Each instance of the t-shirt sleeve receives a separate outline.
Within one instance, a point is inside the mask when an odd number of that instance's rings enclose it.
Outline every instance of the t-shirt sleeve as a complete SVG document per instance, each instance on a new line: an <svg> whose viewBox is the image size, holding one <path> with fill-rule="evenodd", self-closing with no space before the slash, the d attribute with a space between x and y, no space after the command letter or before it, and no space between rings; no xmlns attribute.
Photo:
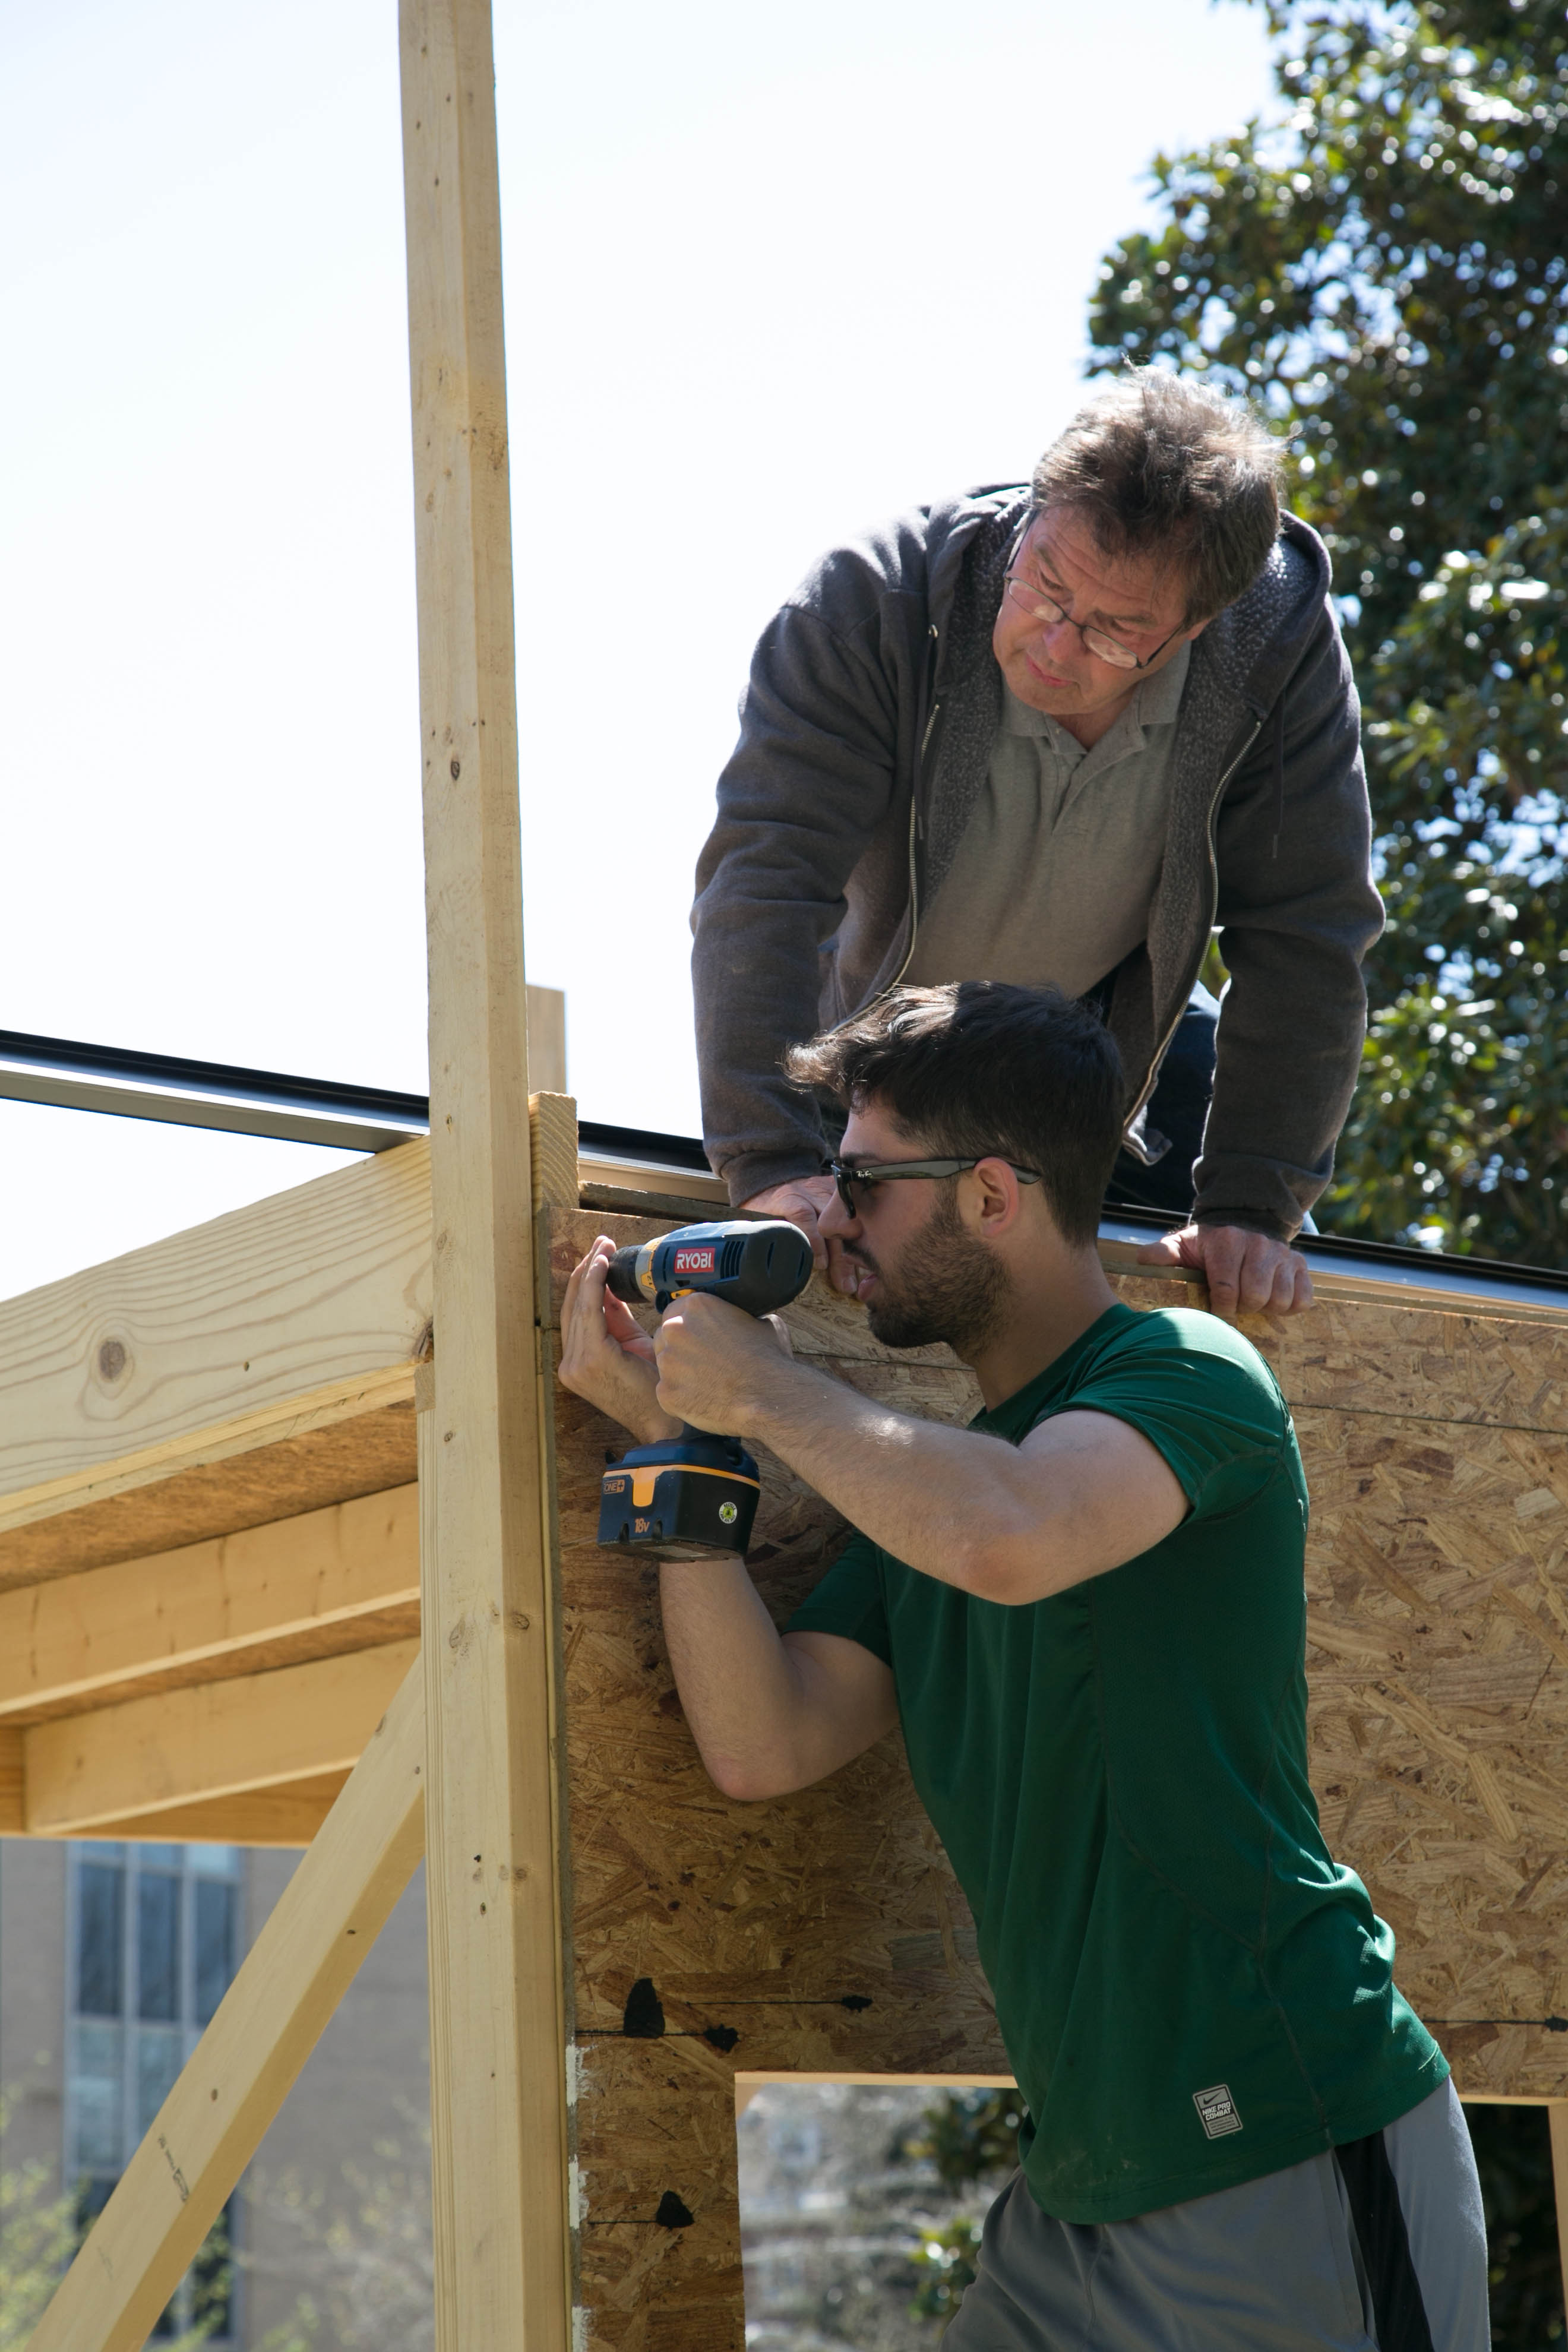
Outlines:
<svg viewBox="0 0 1568 2352"><path fill-rule="evenodd" d="M856 1534L809 1596L793 1614L785 1632L809 1631L831 1633L856 1642L891 1665L891 1648L878 1549L867 1538Z"/></svg>
<svg viewBox="0 0 1568 2352"><path fill-rule="evenodd" d="M1142 1328L1117 1348L1108 1349L1058 1409L1104 1412L1131 1424L1155 1446L1181 1484L1195 1517L1233 1509L1250 1500L1276 1469L1290 1440L1289 1416L1266 1365L1246 1341L1194 1316L1184 1318L1184 1330L1168 1315L1145 1316Z"/></svg>

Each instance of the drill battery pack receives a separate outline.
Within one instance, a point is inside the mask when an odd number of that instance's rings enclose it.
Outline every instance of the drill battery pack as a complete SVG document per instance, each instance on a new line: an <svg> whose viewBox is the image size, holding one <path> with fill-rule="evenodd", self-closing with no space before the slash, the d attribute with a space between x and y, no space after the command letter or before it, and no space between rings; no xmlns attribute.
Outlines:
<svg viewBox="0 0 1568 2352"><path fill-rule="evenodd" d="M603 1473L598 1546L676 1560L745 1556L760 1496L760 1476L756 1464L736 1440L690 1431L680 1439L633 1449Z"/></svg>

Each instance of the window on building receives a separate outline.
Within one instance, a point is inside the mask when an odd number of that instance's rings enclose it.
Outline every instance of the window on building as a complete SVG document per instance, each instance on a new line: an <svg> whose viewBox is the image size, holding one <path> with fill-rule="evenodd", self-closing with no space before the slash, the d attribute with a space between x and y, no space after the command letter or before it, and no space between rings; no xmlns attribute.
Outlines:
<svg viewBox="0 0 1568 2352"><path fill-rule="evenodd" d="M70 1856L67 2153L83 2231L99 2213L231 1981L237 1967L242 1856L237 1849L214 1845L84 1843ZM154 2344L202 2324L214 2348L236 2341L232 2272L228 2258L233 2211L226 2210L151 2339Z"/></svg>

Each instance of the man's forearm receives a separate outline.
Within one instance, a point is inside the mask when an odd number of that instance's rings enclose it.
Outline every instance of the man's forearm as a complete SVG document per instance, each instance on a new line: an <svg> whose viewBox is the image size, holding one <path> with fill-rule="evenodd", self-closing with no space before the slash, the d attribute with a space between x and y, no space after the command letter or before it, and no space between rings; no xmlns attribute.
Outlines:
<svg viewBox="0 0 1568 2352"><path fill-rule="evenodd" d="M660 1591L666 1641L684 1713L710 1775L723 1793L742 1800L807 1785L841 1759L817 1764L805 1705L800 1660L786 1650L754 1585L740 1561L712 1561L663 1563Z"/></svg>
<svg viewBox="0 0 1568 2352"><path fill-rule="evenodd" d="M755 1398L749 1401L737 1433L763 1442L861 1532L907 1565L971 1591L984 1591L984 1559L1009 1532L1039 1542L1038 1496L1012 1490L1021 1486L1017 1450L1002 1441L897 1412L796 1361L781 1360L763 1375Z"/></svg>
<svg viewBox="0 0 1568 2352"><path fill-rule="evenodd" d="M740 1801L782 1795L820 1780L883 1736L897 1719L891 1674L880 1660L850 1641L805 1633L783 1641L756 1590L739 1561L666 1562L661 1569L661 1600L667 1643L685 1715L710 1777L722 1792Z"/></svg>

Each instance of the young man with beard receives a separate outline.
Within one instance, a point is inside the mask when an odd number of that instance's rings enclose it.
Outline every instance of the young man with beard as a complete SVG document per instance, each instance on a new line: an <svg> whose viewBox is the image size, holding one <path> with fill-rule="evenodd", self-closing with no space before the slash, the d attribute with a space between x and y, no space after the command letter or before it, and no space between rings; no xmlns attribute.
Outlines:
<svg viewBox="0 0 1568 2352"><path fill-rule="evenodd" d="M900 991L790 1055L792 1076L838 1097L849 1115L825 1220L855 1265L874 1334L896 1348L946 1340L976 1374L984 1408L967 1431L906 1417L788 1358L762 1324L707 1296L679 1300L650 1343L604 1287L611 1244L600 1240L571 1279L561 1377L649 1443L684 1421L763 1443L859 1528L781 1638L741 1562L663 1565L663 1619L681 1702L709 1772L733 1799L775 1797L821 1779L901 1724L913 1778L969 1898L1003 2035L1028 2107L1018 2168L988 2216L977 2276L944 2340L951 2352L1482 2352L1488 2338L1485 2238L1473 2158L1444 2058L1392 1982L1393 1937L1323 1843L1306 1773L1303 1555L1307 1497L1289 1415L1267 1367L1245 1338L1207 1314L1135 1311L1116 1302L1095 1250L1099 1204L1121 1129L1121 1076L1113 1043L1093 1013L1052 992L985 982Z"/></svg>

